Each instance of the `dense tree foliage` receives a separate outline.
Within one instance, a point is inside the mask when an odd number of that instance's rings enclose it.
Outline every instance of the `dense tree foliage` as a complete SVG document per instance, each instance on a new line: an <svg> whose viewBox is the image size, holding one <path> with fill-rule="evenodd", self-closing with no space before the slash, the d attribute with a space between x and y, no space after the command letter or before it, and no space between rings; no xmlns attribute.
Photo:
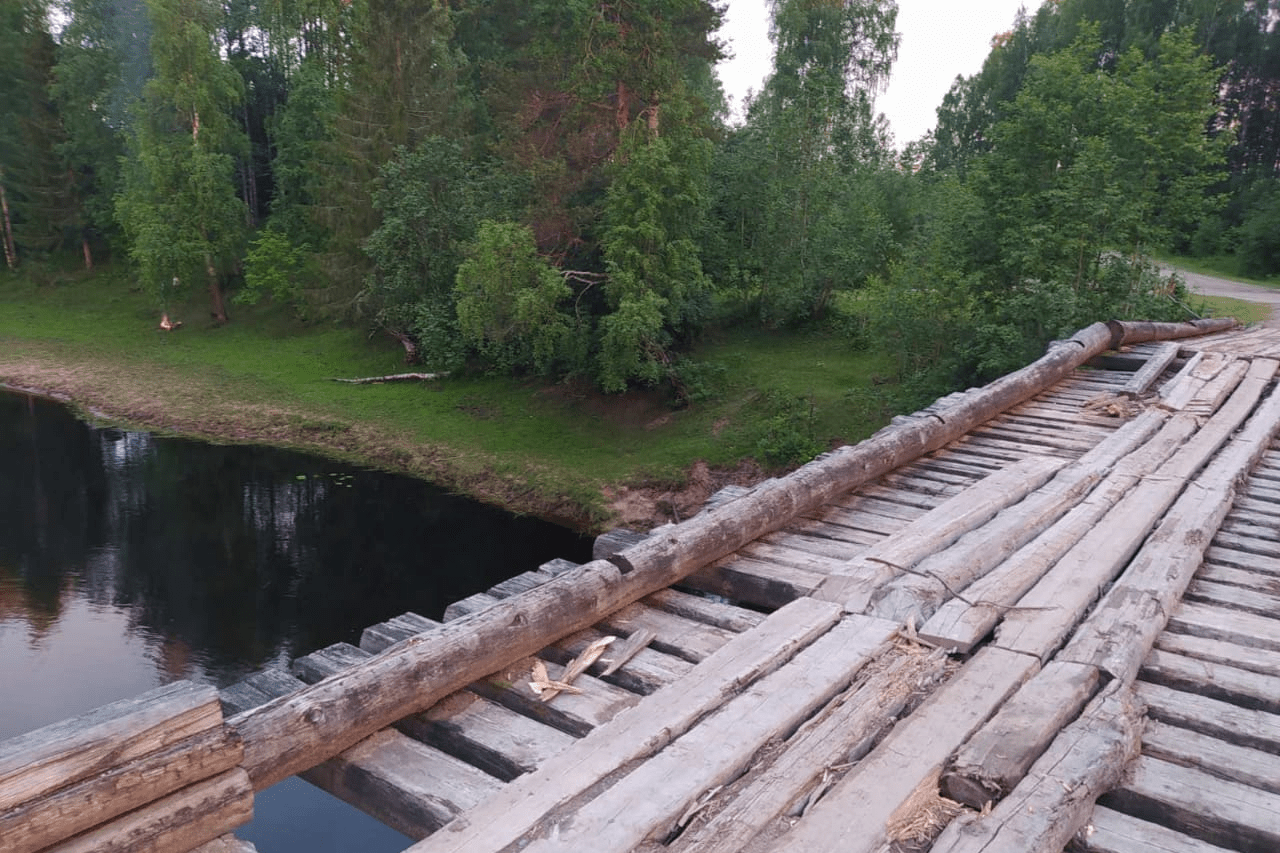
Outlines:
<svg viewBox="0 0 1280 853"><path fill-rule="evenodd" d="M1260 275L1280 270L1280 122L1274 101L1280 70L1280 0L1053 0L1018 16L994 44L981 73L957 81L939 109L936 130L899 150L875 104L898 51L895 0L770 0L774 66L738 124L729 123L715 71L722 4L708 0L13 0L0 11L0 197L6 262L59 252L128 257L162 306L196 281L206 283L213 315L225 320L224 287L246 301L277 299L306 319L337 318L387 332L432 366L587 380L610 392L666 383L686 402L701 394L689 353L707 327L735 323L791 328L823 324L900 354L900 379L933 390L1014 367L1054 336L1109 315L1163 316L1182 310L1145 256L1153 248L1232 253Z"/></svg>

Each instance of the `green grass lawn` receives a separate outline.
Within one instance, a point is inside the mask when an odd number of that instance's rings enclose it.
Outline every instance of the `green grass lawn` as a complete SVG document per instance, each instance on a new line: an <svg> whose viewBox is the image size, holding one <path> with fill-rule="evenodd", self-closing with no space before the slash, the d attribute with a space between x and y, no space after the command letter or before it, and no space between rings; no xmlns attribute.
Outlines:
<svg viewBox="0 0 1280 853"><path fill-rule="evenodd" d="M301 325L278 308L231 306L232 322L214 327L199 293L175 313L185 325L174 333L159 330L156 304L118 273L94 275L0 276L0 379L21 380L34 364L45 377L54 366L65 367L73 398L120 420L226 439L260 441L310 448L434 479L449 487L516 508L537 511L549 502L575 504L592 524L603 520L601 490L612 483L679 482L696 460L727 468L777 447L779 431L798 434L814 449L861 439L881 425L888 414L857 391L888 366L838 336L734 330L713 336L694 356L706 364L713 396L680 409L655 390L608 397L580 385L521 381L470 372L437 381L354 386L331 379L403 372L402 350L391 338L329 323Z"/></svg>

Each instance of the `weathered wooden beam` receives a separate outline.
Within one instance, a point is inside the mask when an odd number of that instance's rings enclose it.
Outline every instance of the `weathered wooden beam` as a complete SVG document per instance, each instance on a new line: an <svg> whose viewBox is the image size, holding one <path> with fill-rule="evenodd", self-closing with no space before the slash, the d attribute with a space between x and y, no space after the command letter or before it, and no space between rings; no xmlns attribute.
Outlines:
<svg viewBox="0 0 1280 853"><path fill-rule="evenodd" d="M1121 393L1135 397L1140 396L1147 392L1165 370L1177 357L1180 347L1177 343L1164 343L1145 362L1142 366L1125 384Z"/></svg>
<svg viewBox="0 0 1280 853"><path fill-rule="evenodd" d="M888 823L921 784L936 774L950 753L976 731L1020 684L1038 669L1038 662L1029 656L989 647L980 651L907 718L899 722L882 742L829 791L775 847L776 853L815 853L822 850L843 853L872 853L886 844Z"/></svg>
<svg viewBox="0 0 1280 853"><path fill-rule="evenodd" d="M1114 683L1087 707L1080 717L1055 737L1048 750L1030 769L1026 777L991 811L954 820L934 843L931 853L1058 853L1088 821L1098 797L1115 787L1129 762L1139 753L1143 709L1130 690Z"/></svg>
<svg viewBox="0 0 1280 853"><path fill-rule="evenodd" d="M532 772L508 784L503 791L410 849L415 853L478 853L506 848L539 823L548 812L576 798L618 769L651 756L750 684L773 671L825 633L841 619L838 605L802 598L772 614L757 627L736 637L717 653L695 667L686 678L655 693Z"/></svg>
<svg viewBox="0 0 1280 853"><path fill-rule="evenodd" d="M1101 806L1096 806L1085 828L1081 831L1071 849L1077 853L1231 853L1225 849L1152 822L1142 820Z"/></svg>
<svg viewBox="0 0 1280 853"><path fill-rule="evenodd" d="M949 759L940 778L940 787L945 796L979 810L1004 799L1019 783L1063 727L1075 719L1078 711L1097 691L1100 679L1095 667L1053 661L1028 680L1000 710Z"/></svg>
<svg viewBox="0 0 1280 853"><path fill-rule="evenodd" d="M1280 795L1280 763L1273 754L1256 749L1244 747L1196 732L1150 720L1144 726L1142 741L1143 754L1180 765L1197 767L1215 776Z"/></svg>
<svg viewBox="0 0 1280 853"><path fill-rule="evenodd" d="M877 738L894 723L909 701L929 691L943 676L946 660L944 655L913 650L885 656L875 672L859 681L787 741L781 754L759 773L752 775L750 783L722 804L717 802L713 818L694 829L688 830L666 848L673 853L737 853L806 795L815 802L823 791L823 782L830 768L859 760L868 752Z"/></svg>
<svg viewBox="0 0 1280 853"><path fill-rule="evenodd" d="M844 604L847 612L867 612L881 588L925 558L946 548L962 536L984 525L1003 509L1017 503L1047 482L1067 464L1065 460L1040 456L1023 460L993 474L944 502L841 567L840 572L826 579L814 593L815 597Z"/></svg>
<svg viewBox="0 0 1280 853"><path fill-rule="evenodd" d="M560 818L548 817L540 827L536 837L520 848L530 853L588 849L600 853L626 853L647 839L660 841L675 828L677 820L708 790L716 789L735 778L769 739L792 732L817 709L843 690L894 634L897 625L869 617L856 617L844 620L773 673L761 679L589 801Z"/></svg>
<svg viewBox="0 0 1280 853"><path fill-rule="evenodd" d="M228 728L220 726L206 730L139 758L124 762L113 768L0 813L0 848L7 853L33 853L160 799L188 786L235 768L244 753L238 736Z"/></svg>
<svg viewBox="0 0 1280 853"><path fill-rule="evenodd" d="M222 713L216 689L180 680L132 698L112 703L70 719L0 742L0 813L70 785L113 769L122 764L163 749L222 723Z"/></svg>
<svg viewBox="0 0 1280 853"><path fill-rule="evenodd" d="M47 848L43 853L186 853L232 831L252 819L254 792L244 771L237 768L193 785L66 841Z"/></svg>
<svg viewBox="0 0 1280 853"><path fill-rule="evenodd" d="M1272 753L1280 753L1280 715L1243 707L1227 702L1140 680L1136 685L1137 693L1147 705L1150 718L1236 744Z"/></svg>

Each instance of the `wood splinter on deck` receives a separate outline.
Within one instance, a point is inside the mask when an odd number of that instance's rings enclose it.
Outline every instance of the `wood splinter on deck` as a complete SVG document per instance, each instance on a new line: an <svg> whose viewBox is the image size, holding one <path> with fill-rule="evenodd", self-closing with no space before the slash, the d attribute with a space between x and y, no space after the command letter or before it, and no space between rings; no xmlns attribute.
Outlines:
<svg viewBox="0 0 1280 853"><path fill-rule="evenodd" d="M572 661L567 666L559 681L550 680L545 664L541 661L535 661L530 687L540 698L542 702L549 702L562 692L579 694L583 691L573 686L572 682L600 658L606 650L617 638L613 636L606 636L590 644Z"/></svg>

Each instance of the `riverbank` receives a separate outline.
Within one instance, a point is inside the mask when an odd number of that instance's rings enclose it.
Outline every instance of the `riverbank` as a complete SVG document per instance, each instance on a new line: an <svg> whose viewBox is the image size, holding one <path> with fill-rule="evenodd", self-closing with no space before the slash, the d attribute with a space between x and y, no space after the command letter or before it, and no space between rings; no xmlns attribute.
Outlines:
<svg viewBox="0 0 1280 853"><path fill-rule="evenodd" d="M159 313L146 297L116 278L68 275L38 281L11 276L0 281L0 383L64 399L88 418L206 439L286 446L415 476L488 503L592 533L616 523L641 528L689 516L715 490L730 483L751 484L766 475L756 460L781 427L819 448L861 438L878 428L889 414L873 395L859 394L883 366L839 337L730 334L710 342L698 355L714 366L720 385L713 399L678 410L656 391L605 397L583 387L523 382L481 375L460 375L439 381L353 386L331 380L404 371L395 341L370 338L361 330L328 325L301 325L274 309L241 310L222 328L209 323L198 300L180 309L185 325L175 332L158 329Z"/></svg>

